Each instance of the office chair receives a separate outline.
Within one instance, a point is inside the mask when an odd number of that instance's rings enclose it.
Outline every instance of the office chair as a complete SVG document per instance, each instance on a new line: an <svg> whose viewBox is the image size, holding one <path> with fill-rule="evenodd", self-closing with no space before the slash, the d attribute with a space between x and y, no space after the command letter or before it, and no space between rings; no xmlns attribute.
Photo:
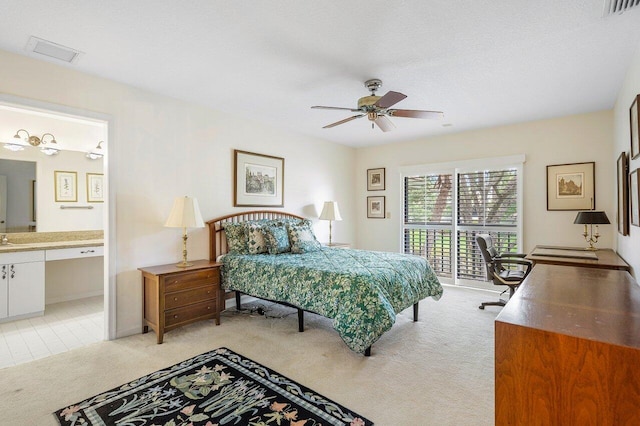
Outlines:
<svg viewBox="0 0 640 426"><path fill-rule="evenodd" d="M492 237L488 234L480 234L476 236L476 243L480 249L485 262L487 273L487 278L492 281L494 285L508 286L509 294L510 299L518 287L530 272L534 263L524 258L525 254L511 253L499 254L493 243ZM505 306L506 301L500 298L499 301L487 302L483 302L478 309L483 309L487 306ZM519 265L527 267L523 270L521 269L516 270L510 269L506 269L504 265Z"/></svg>

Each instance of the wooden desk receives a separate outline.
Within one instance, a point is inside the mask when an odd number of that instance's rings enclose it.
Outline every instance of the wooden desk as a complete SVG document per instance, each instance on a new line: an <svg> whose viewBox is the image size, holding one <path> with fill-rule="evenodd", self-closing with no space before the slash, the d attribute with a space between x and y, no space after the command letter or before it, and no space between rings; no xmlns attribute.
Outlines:
<svg viewBox="0 0 640 426"><path fill-rule="evenodd" d="M611 249L600 249L596 251L587 251L582 248L570 247L542 246L536 246L525 258L537 264L545 264L569 266L580 266L590 268L610 269L619 270L630 271L630 266ZM566 251L568 256L555 256L537 255L536 252L540 249L551 249L560 252ZM581 252L587 254L595 254L598 259L593 259L573 257L569 257L572 252Z"/></svg>
<svg viewBox="0 0 640 426"><path fill-rule="evenodd" d="M628 272L624 271L541 264L536 266L498 316L495 323L495 389L496 425L640 425L640 287Z"/></svg>

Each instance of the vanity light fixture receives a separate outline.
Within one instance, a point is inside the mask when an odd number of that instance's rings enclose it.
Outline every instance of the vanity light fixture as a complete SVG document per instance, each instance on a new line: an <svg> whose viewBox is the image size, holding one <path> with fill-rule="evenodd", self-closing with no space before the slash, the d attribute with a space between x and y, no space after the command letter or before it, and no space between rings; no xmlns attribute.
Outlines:
<svg viewBox="0 0 640 426"><path fill-rule="evenodd" d="M5 144L5 148L16 151L23 150L26 143L35 147L40 147L41 152L49 156L58 154L60 150L57 146L57 142L54 135L50 133L45 133L40 137L28 134L30 133L24 129L19 129L14 136L15 141L11 144ZM44 138L48 136L52 137L51 140L47 142ZM26 137L21 137L20 134L22 132L26 133ZM14 145L14 147L10 147L6 145ZM22 148L17 148L18 145ZM51 144L48 146L44 145Z"/></svg>
<svg viewBox="0 0 640 426"><path fill-rule="evenodd" d="M85 154L88 159L95 160L103 158L104 155L102 149L101 144L105 142L101 141L100 141L94 150L90 151Z"/></svg>

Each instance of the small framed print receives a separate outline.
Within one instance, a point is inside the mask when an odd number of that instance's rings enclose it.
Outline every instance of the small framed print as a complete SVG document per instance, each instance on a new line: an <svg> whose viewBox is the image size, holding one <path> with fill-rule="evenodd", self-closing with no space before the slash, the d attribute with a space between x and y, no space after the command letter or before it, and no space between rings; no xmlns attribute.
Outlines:
<svg viewBox="0 0 640 426"><path fill-rule="evenodd" d="M631 159L637 158L640 154L640 139L639 132L640 112L639 107L640 99L640 95L637 95L634 100L630 108L630 131L631 153Z"/></svg>
<svg viewBox="0 0 640 426"><path fill-rule="evenodd" d="M91 173L86 173L87 197L87 202L99 203L104 202L103 174Z"/></svg>
<svg viewBox="0 0 640 426"><path fill-rule="evenodd" d="M629 188L630 196L631 224L635 226L640 226L640 196L639 192L640 188L639 179L638 169L637 169L630 173L630 182Z"/></svg>
<svg viewBox="0 0 640 426"><path fill-rule="evenodd" d="M377 168L373 169L367 169L367 191L378 191L385 190L385 168Z"/></svg>
<svg viewBox="0 0 640 426"><path fill-rule="evenodd" d="M55 202L77 202L77 172L69 171L54 171L55 187Z"/></svg>
<svg viewBox="0 0 640 426"><path fill-rule="evenodd" d="M547 210L563 210L567 211L576 210L588 210L595 209L595 162L587 162L585 163L578 163L554 165L547 166Z"/></svg>
<svg viewBox="0 0 640 426"><path fill-rule="evenodd" d="M367 199L367 218L378 218L385 219L385 196L368 196Z"/></svg>

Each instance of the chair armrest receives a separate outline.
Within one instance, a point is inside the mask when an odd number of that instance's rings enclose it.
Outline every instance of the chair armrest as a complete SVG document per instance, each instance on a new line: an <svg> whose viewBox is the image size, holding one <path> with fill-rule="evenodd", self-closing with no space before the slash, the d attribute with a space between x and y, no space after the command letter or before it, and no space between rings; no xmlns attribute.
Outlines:
<svg viewBox="0 0 640 426"><path fill-rule="evenodd" d="M496 258L496 262L501 268L503 264L515 264L519 265L526 266L525 277L527 276L533 267L533 262L527 259L513 258Z"/></svg>
<svg viewBox="0 0 640 426"><path fill-rule="evenodd" d="M504 253L497 256L500 258L510 258L508 257L523 258L527 256L527 254L525 253Z"/></svg>

